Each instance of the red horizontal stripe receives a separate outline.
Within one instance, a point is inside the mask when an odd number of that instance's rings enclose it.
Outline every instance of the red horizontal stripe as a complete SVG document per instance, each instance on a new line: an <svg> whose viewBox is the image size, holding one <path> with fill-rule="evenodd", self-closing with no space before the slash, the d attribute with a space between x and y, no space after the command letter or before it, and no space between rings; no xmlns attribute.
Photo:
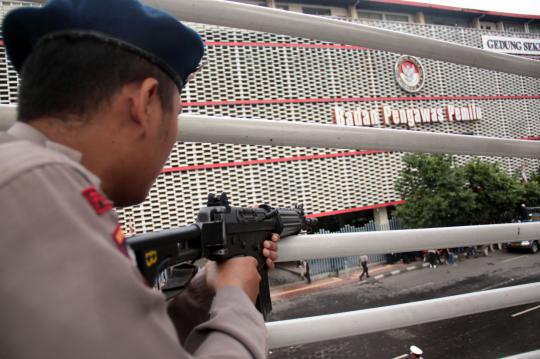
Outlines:
<svg viewBox="0 0 540 359"><path fill-rule="evenodd" d="M385 153L382 151L376 151L373 150L369 151L352 151L340 153L312 155L299 156L267 159L233 162L209 164L174 167L162 169L161 173L167 173L188 171L219 168L243 166L248 165L253 165L273 163L297 161L332 158L345 157L361 155L367 155Z"/></svg>
<svg viewBox="0 0 540 359"><path fill-rule="evenodd" d="M366 206L361 207L351 208L340 210L325 212L310 214L305 217L310 218L314 218L342 214L355 212L368 210L385 207L394 206L406 203L406 200L401 200L397 201L389 202L385 203L377 204Z"/></svg>
<svg viewBox="0 0 540 359"><path fill-rule="evenodd" d="M304 48L327 49L332 49L355 50L369 50L363 47L357 46L348 45L332 44L315 44L293 43L286 43L264 42L228 42L212 41L208 41L204 43L207 46L227 46L250 47L276 47L283 48L281 47L292 48Z"/></svg>
<svg viewBox="0 0 540 359"><path fill-rule="evenodd" d="M352 102L362 102L385 101L389 102L396 101L419 101L464 100L511 100L534 99L540 99L540 95L494 95L490 96L427 96L405 97L368 97L346 98L314 98L292 99L273 99L251 100L226 100L218 101L196 102L184 102L182 106L189 107L213 106L232 105L249 105L272 104L305 103L329 103Z"/></svg>
<svg viewBox="0 0 540 359"><path fill-rule="evenodd" d="M526 137L523 137L519 139L527 140L531 140L536 141L540 140L540 136L530 136Z"/></svg>

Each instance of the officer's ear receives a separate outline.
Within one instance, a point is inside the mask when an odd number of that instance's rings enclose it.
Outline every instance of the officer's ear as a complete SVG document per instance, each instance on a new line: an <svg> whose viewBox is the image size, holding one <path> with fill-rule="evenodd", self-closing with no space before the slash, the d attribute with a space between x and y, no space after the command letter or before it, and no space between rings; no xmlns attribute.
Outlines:
<svg viewBox="0 0 540 359"><path fill-rule="evenodd" d="M136 84L135 91L131 93L132 97L131 118L133 125L136 125L143 135L152 130L158 121L156 119L161 120L162 114L161 103L159 99L158 90L159 82L154 78L147 78Z"/></svg>

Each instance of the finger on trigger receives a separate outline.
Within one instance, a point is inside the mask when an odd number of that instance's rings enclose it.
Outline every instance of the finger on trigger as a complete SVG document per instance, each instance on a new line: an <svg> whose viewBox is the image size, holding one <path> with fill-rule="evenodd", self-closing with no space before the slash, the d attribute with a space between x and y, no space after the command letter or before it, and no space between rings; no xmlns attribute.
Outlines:
<svg viewBox="0 0 540 359"><path fill-rule="evenodd" d="M278 247L276 243L274 242L266 241L263 243L263 247L268 249L271 250L276 251Z"/></svg>

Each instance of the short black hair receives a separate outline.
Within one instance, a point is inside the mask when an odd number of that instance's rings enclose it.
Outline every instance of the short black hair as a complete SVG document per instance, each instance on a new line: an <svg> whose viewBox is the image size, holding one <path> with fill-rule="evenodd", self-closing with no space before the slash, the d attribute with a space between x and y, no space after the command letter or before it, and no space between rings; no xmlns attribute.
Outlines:
<svg viewBox="0 0 540 359"><path fill-rule="evenodd" d="M21 71L21 83L19 88L18 121L27 122L40 117L53 117L65 121L73 118L84 119L96 112L104 105L109 104L110 99L126 84L141 81L150 76L158 81L158 95L164 111L173 111L173 92L176 85L164 72L143 58L114 44L91 38L72 39L68 38L57 38L52 40L44 41L35 48L25 62Z"/></svg>

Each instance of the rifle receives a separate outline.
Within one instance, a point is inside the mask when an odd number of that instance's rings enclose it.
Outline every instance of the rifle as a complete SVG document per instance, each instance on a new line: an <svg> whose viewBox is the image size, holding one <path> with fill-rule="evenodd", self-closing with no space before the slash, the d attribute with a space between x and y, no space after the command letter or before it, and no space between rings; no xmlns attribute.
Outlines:
<svg viewBox="0 0 540 359"><path fill-rule="evenodd" d="M257 208L231 207L224 192L218 197L209 193L207 206L200 209L195 223L182 227L134 236L126 239L126 243L134 253L138 268L149 285L161 289L168 298L178 294L187 286L198 270L192 265L193 261L203 258L219 262L238 256L252 256L256 258L261 279L259 294L256 304L258 310L267 318L272 309L266 263L262 253L264 241L269 239L272 233L278 233L282 238L305 231L311 233L316 229L317 219L306 219L302 206L290 208L273 208L267 205L261 205Z"/></svg>

